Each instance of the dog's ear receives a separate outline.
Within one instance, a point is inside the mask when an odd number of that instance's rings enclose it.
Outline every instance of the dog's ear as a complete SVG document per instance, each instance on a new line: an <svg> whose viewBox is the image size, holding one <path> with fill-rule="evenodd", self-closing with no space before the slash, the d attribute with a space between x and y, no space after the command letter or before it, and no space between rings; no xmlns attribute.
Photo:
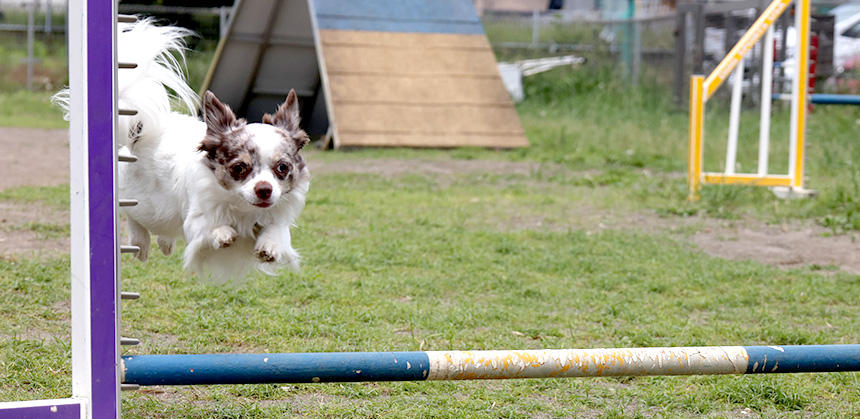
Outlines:
<svg viewBox="0 0 860 419"><path fill-rule="evenodd" d="M208 133L223 133L236 126L238 123L235 115L228 105L222 104L211 91L207 90L204 94L203 99L203 119L206 124Z"/></svg>
<svg viewBox="0 0 860 419"><path fill-rule="evenodd" d="M309 140L306 134L300 128L300 113L297 95L293 89L291 89L284 103L280 105L276 113L273 115L267 113L263 117L262 122L268 124L278 127L288 132L295 143L298 149L300 149L307 144Z"/></svg>
<svg viewBox="0 0 860 419"><path fill-rule="evenodd" d="M269 124L283 129L292 134L299 130L300 117L298 100L295 91L291 89L284 103L280 105L276 113L273 115L267 113L263 117L263 123Z"/></svg>
<svg viewBox="0 0 860 419"><path fill-rule="evenodd" d="M203 118L207 128L207 134L198 146L198 150L206 152L208 159L215 161L217 152L224 140L224 134L232 128L239 126L240 122L236 118L229 106L222 103L217 98L211 91L207 90L204 94L203 99Z"/></svg>

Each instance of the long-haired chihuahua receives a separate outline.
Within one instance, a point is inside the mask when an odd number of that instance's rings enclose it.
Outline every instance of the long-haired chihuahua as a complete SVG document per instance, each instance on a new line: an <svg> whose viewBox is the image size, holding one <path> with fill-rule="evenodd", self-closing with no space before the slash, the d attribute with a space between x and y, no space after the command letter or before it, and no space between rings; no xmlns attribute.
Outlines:
<svg viewBox="0 0 860 419"><path fill-rule="evenodd" d="M307 134L299 127L299 106L296 94L292 90L274 114L265 114L262 123L250 123L236 117L232 110L207 90L200 105L202 120L194 115L198 104L197 96L186 83L181 70L184 60L184 39L190 32L180 28L155 25L151 20L143 19L133 24L120 24L118 32L118 61L138 63L137 68L118 72L118 106L139 111L135 116L119 116L117 144L138 158L136 163L119 164L119 197L136 199L139 205L122 208L128 220L130 244L141 247L136 257L145 262L150 248L150 235L155 233L160 251L170 255L178 238L185 239L184 267L193 272L222 280L243 276L255 267L267 273L273 273L283 266L299 269L299 254L292 248L290 230L303 209L311 177L299 150L309 142ZM172 111L171 103L183 104L191 114ZM54 97L62 106L69 93L65 90Z"/></svg>

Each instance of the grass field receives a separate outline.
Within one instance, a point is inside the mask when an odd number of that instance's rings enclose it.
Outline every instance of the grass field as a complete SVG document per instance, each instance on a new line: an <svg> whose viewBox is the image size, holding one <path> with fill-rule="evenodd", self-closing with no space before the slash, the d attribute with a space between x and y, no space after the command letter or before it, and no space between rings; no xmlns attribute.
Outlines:
<svg viewBox="0 0 860 419"><path fill-rule="evenodd" d="M821 191L817 200L779 201L766 190L741 187L706 187L701 202L686 202L686 112L672 107L665 92L655 87L626 90L607 69L588 67L576 70L559 70L528 80L527 99L518 109L532 146L521 150L364 150L309 154L311 164L329 169L315 171L306 209L293 236L304 257L303 271L218 287L182 274L179 255L164 257L153 248L147 265L123 257L124 289L141 292L143 299L123 304L123 335L141 338L142 344L123 353L277 352L569 348L651 346L857 343L860 327L856 311L860 277L830 266L802 265L787 269L752 261L732 261L709 256L692 244L691 237L714 222L793 226L804 223L825 226L828 234L854 236L860 228L859 110L819 107L809 120L808 186ZM156 388L122 394L127 417L251 418L296 416L441 417L855 417L860 415L860 374L536 380L489 382L225 386ZM68 255L49 251L38 256L18 255L0 259L0 401L69 396ZM0 204L33 205L63 211L68 205L68 188L17 188L0 192ZM727 116L724 109L712 105L708 119L707 168L717 170L723 158ZM53 126L57 113L37 104L7 122L31 120ZM67 232L67 224L30 223L6 228L32 231L50 238ZM776 110L774 138L784 137L788 121L785 108ZM774 171L785 169L786 144L773 144ZM744 116L742 139L757 131L755 111ZM467 168L444 172L419 169L426 162ZM1 101L0 114L14 108ZM38 104L41 96L21 95ZM398 164L413 170L389 170Z"/></svg>

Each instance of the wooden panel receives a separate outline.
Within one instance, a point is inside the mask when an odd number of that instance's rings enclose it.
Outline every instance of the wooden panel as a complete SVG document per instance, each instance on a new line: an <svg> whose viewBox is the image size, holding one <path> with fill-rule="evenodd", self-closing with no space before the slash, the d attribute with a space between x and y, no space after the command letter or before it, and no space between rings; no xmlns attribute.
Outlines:
<svg viewBox="0 0 860 419"><path fill-rule="evenodd" d="M476 0L475 3L476 9L480 12L485 10L508 11L528 12L535 11L546 11L549 3L547 0Z"/></svg>
<svg viewBox="0 0 860 419"><path fill-rule="evenodd" d="M514 134L506 135L465 135L461 134L439 135L406 134L390 133L364 133L346 132L341 135L341 147L435 147L444 148L467 147L504 148L515 148L528 146L528 143L523 135Z"/></svg>
<svg viewBox="0 0 860 419"><path fill-rule="evenodd" d="M515 108L501 80L492 51L484 35L432 34L323 30L319 35L327 77L331 118L335 123L335 146L386 146L437 147L471 146L480 147L520 147L528 145Z"/></svg>
<svg viewBox="0 0 860 419"><path fill-rule="evenodd" d="M439 105L398 105L363 103L335 103L335 116L339 131L408 132L431 134L435 133L444 134L464 133L479 134L491 134L524 133L513 105L503 106Z"/></svg>
<svg viewBox="0 0 860 419"><path fill-rule="evenodd" d="M329 74L342 73L358 73L400 75L455 75L498 76L495 58L490 50L478 51L440 49L432 50L417 48L386 48L354 46L350 47L324 47L325 62Z"/></svg>
<svg viewBox="0 0 860 419"><path fill-rule="evenodd" d="M353 102L376 103L411 103L434 104L444 103L461 104L487 104L494 105L505 104L510 105L510 97L498 77L478 78L467 78L447 76L431 77L424 77L348 74L329 74L332 100L336 103Z"/></svg>
<svg viewBox="0 0 860 419"><path fill-rule="evenodd" d="M364 31L348 30L319 30L321 43L325 46L347 46L368 45L394 47L411 47L434 48L441 47L455 49L477 49L486 50L491 46L487 38L483 34L471 35L440 33L429 34Z"/></svg>

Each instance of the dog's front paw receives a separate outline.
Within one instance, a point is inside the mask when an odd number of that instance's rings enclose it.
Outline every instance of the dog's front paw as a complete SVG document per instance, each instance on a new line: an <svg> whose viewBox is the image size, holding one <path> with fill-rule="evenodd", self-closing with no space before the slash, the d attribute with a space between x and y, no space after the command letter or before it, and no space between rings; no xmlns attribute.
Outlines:
<svg viewBox="0 0 860 419"><path fill-rule="evenodd" d="M262 262L270 263L271 262L278 262L279 256L280 256L277 247L274 243L270 242L265 242L267 243L258 244L255 249L255 253L257 258Z"/></svg>
<svg viewBox="0 0 860 419"><path fill-rule="evenodd" d="M261 262L268 263L283 263L288 264L293 270L298 270L299 264L299 256L297 252L289 246L287 249L281 249L275 242L264 242L262 243L258 243L255 249L256 256Z"/></svg>
<svg viewBox="0 0 860 419"><path fill-rule="evenodd" d="M228 247L236 241L238 233L230 226L221 226L216 228L212 232L212 244L215 249L224 248Z"/></svg>

